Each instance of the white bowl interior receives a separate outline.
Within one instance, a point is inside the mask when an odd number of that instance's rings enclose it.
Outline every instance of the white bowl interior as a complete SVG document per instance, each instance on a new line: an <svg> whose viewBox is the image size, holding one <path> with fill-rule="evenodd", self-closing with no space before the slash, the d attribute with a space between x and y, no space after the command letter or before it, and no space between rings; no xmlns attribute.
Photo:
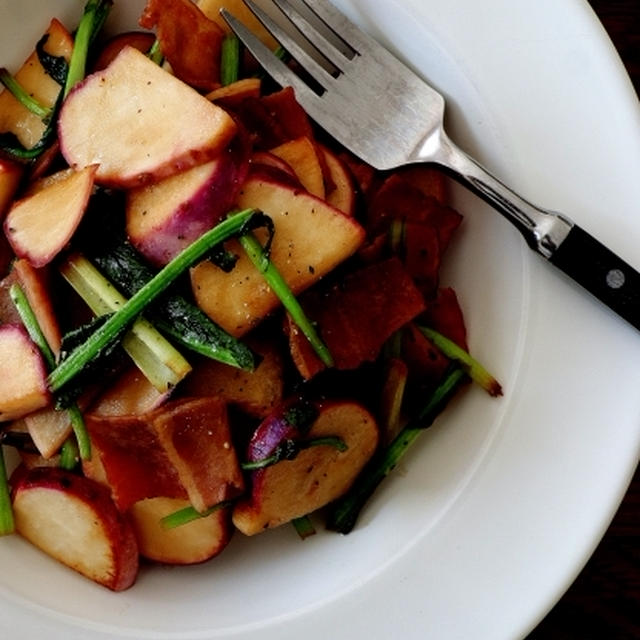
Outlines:
<svg viewBox="0 0 640 640"><path fill-rule="evenodd" d="M454 185L454 202L466 219L449 256L443 278L457 289L466 313L471 349L503 382L506 396L494 401L476 388L468 388L431 430L425 433L409 456L381 487L366 509L355 532L345 537L322 531L302 543L291 528L285 527L248 539L237 534L221 556L201 566L182 568L144 566L136 586L124 593L112 594L54 563L17 537L0 540L0 596L20 608L77 628L125 636L162 638L214 637L234 633L240 635L282 623L356 593L401 558L407 558L437 528L459 498L469 492L472 479L492 451L514 409L513 398L532 338L529 334L530 318L537 289L532 292L529 257L517 233L502 219L472 195ZM455 56L445 33L415 20L398 2L390 2L381 7L364 1L347 3L348 12L427 74L434 85L450 96L449 129L453 138L470 151L484 150L479 159L502 171L506 179L519 172L519 162L509 143L508 126L497 118L490 96L481 97L470 68ZM78 3L71 0L17 2L0 2L4 17L0 26L0 60L6 67L18 63L51 14L59 15L71 28L78 16ZM109 29L131 26L143 2L118 2Z"/></svg>

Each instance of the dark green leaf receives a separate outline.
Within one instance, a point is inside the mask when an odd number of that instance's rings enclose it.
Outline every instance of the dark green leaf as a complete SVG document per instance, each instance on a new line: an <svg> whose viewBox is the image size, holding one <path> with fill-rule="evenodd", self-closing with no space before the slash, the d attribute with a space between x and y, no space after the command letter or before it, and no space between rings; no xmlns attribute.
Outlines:
<svg viewBox="0 0 640 640"><path fill-rule="evenodd" d="M36 45L36 51L38 58L46 73L58 84L62 87L66 81L69 66L67 60L62 56L56 56L49 53L44 48L50 35L45 33Z"/></svg>
<svg viewBox="0 0 640 640"><path fill-rule="evenodd" d="M295 403L285 411L283 418L286 422L298 430L302 434L307 434L312 425L318 417L318 409L315 404L307 400L301 399Z"/></svg>

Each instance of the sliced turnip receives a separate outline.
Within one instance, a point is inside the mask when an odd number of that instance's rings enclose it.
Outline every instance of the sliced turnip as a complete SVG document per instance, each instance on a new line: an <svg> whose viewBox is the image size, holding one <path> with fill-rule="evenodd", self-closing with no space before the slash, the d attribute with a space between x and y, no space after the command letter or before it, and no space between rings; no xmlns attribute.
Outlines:
<svg viewBox="0 0 640 640"><path fill-rule="evenodd" d="M35 267L41 267L47 264L65 247L75 231L84 213L92 191L97 167L93 165L77 171L63 170L51 178L47 178L45 185L15 203L8 213L4 223L5 233L16 255L25 258Z"/></svg>
<svg viewBox="0 0 640 640"><path fill-rule="evenodd" d="M125 589L132 585L136 578L138 570L138 549L131 525L117 510L106 489L90 479L52 467L36 467L19 478L14 489L13 507L17 531L30 542L55 559L96 582L116 591Z"/></svg>
<svg viewBox="0 0 640 640"><path fill-rule="evenodd" d="M47 405L50 399L46 376L46 367L41 354L22 326L15 324L5 324L0 326L0 379L2 383L0 387L0 422L16 419Z"/></svg>
<svg viewBox="0 0 640 640"><path fill-rule="evenodd" d="M238 502L233 510L233 523L245 535L252 535L310 513L336 499L348 489L364 465L374 453L378 443L378 428L373 416L360 404L345 401L321 404L318 408L318 415L307 433L293 426L284 424L282 412L276 412L266 419L255 432L249 448L249 461L256 461L270 455L281 442L288 438L311 440L322 438L340 438L347 447L343 452L331 444L312 446L300 452L295 459L279 461L275 464L253 472L249 496Z"/></svg>
<svg viewBox="0 0 640 640"><path fill-rule="evenodd" d="M131 242L149 261L158 266L163 266L206 231L214 227L231 208L248 170L248 151L241 141L211 161L150 185L131 190L128 195L126 209L126 230Z"/></svg>
<svg viewBox="0 0 640 640"><path fill-rule="evenodd" d="M217 555L225 548L231 537L233 530L230 520L230 508L219 509L207 516L199 518L175 528L166 528L162 523L162 518L190 506L188 500L172 498L157 497L143 500L135 503L128 512L138 543L140 554L146 558L158 562L181 565L200 563Z"/></svg>
<svg viewBox="0 0 640 640"><path fill-rule="evenodd" d="M127 46L116 57L108 67L89 76L70 92L60 112L58 130L62 152L69 165L77 169L93 164L100 165L96 177L100 183L123 187L134 187L150 183L211 160L226 146L236 131L235 123L225 111L158 66L137 49Z"/></svg>
<svg viewBox="0 0 640 640"><path fill-rule="evenodd" d="M244 185L238 199L238 206L242 208L259 208L273 219L275 232L271 249L271 259L293 292L298 293L312 284L356 251L364 239L364 230L355 220L308 193L289 185L258 176L251 176ZM226 273L208 261L202 262L191 271L192 285L199 306L213 319L232 335L240 336L258 324L263 317L278 306L279 300L238 245L232 248L240 257L231 273Z"/></svg>
<svg viewBox="0 0 640 640"><path fill-rule="evenodd" d="M272 154L286 162L293 170L303 186L310 193L322 199L325 199L325 193L324 180L322 168L314 142L307 137L300 137L282 144L270 150Z"/></svg>
<svg viewBox="0 0 640 640"><path fill-rule="evenodd" d="M321 147L321 151L324 156L324 161L327 168L332 185L332 189L327 189L326 198L327 202L348 215L354 215L355 211L356 197L356 192L354 182L349 171L344 163L339 159L337 155L325 147Z"/></svg>
<svg viewBox="0 0 640 640"><path fill-rule="evenodd" d="M39 142L46 128L42 118L32 112L13 97L10 92L6 90L0 93L0 131L13 133L26 148L30 148ZM58 97L61 87L45 70L39 60L37 52L33 51L15 75L16 81L43 107L53 107ZM73 38L62 24L58 20L53 19L45 32L47 39L44 47L47 52L54 56L60 56L68 60L73 48Z"/></svg>

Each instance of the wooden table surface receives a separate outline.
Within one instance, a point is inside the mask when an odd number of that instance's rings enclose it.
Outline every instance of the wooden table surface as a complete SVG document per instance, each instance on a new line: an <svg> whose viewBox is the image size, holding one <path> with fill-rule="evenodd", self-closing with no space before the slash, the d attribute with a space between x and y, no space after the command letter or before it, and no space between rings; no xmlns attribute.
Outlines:
<svg viewBox="0 0 640 640"><path fill-rule="evenodd" d="M615 518L597 549L580 575L561 600L526 640L640 640L640 472L639 468ZM640 96L640 0L589 0L617 49L633 82L636 92Z"/></svg>

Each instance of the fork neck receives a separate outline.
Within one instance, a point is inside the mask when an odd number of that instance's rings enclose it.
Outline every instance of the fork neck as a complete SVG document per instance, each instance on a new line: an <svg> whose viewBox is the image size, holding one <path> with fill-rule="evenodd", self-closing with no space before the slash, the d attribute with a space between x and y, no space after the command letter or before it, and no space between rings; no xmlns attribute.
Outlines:
<svg viewBox="0 0 640 640"><path fill-rule="evenodd" d="M558 213L538 207L521 197L498 179L462 150L440 129L432 134L416 151L414 162L430 162L439 164L453 173L453 177L481 197L513 223L521 233L530 247L546 258L550 258L569 233L574 224L569 219Z"/></svg>

